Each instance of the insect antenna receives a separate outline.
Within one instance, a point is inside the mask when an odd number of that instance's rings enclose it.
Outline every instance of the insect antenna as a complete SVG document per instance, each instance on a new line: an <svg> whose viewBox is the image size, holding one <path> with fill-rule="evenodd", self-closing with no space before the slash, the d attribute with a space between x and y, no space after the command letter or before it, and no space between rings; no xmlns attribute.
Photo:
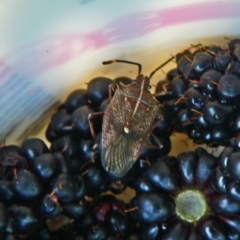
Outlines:
<svg viewBox="0 0 240 240"><path fill-rule="evenodd" d="M130 64L137 65L138 67L138 75L142 74L141 73L142 67L142 65L136 62L129 61L125 60L113 59L115 60L103 61L102 64L104 65L111 64L117 62L125 63Z"/></svg>
<svg viewBox="0 0 240 240"><path fill-rule="evenodd" d="M176 56L173 56L170 58L162 64L159 66L153 71L151 73L149 76L149 81L151 79L154 74L168 63L172 61L175 57Z"/></svg>
<svg viewBox="0 0 240 240"><path fill-rule="evenodd" d="M160 69L170 62L174 60L178 54L177 54L175 55L174 55L158 67L153 71L151 73L149 76L149 81L155 73ZM189 47L188 51L189 50L192 48L197 48L203 45L201 44L193 45L193 44ZM178 53L181 54L185 51ZM191 62L190 58L189 61ZM184 56L186 57L185 54Z"/></svg>

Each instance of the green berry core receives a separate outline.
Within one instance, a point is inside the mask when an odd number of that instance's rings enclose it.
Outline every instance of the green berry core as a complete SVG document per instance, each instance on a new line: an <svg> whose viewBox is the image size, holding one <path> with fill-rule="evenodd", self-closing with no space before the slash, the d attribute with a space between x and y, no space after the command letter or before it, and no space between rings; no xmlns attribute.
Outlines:
<svg viewBox="0 0 240 240"><path fill-rule="evenodd" d="M176 214L182 219L189 222L195 222L201 218L206 212L208 207L207 204L205 197L200 191L196 190L185 190L178 194L175 199L176 207Z"/></svg>

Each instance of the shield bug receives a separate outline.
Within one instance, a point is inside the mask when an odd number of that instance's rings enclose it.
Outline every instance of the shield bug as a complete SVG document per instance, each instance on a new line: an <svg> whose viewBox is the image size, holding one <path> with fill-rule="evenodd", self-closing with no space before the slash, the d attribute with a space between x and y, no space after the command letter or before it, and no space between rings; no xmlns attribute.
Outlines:
<svg viewBox="0 0 240 240"><path fill-rule="evenodd" d="M116 62L138 65L138 75L136 79L132 81L132 83L126 85L120 82L119 84L109 86L110 98L110 102L105 111L103 119L102 134L102 151L101 158L102 164L106 171L110 172L118 177L125 175L130 169L139 157L144 147L146 147L148 139L152 131L157 124L155 121L160 104L150 92L150 80L157 70L158 70L176 57L173 56L151 73L149 77L141 74L141 64L134 62L117 59L103 62L103 64L110 64ZM95 136L93 129L91 126L92 135ZM89 123L92 125L90 121L91 117L89 115ZM161 122L161 116L158 116L158 117ZM113 98L111 93L114 93ZM159 148L161 145L159 142Z"/></svg>

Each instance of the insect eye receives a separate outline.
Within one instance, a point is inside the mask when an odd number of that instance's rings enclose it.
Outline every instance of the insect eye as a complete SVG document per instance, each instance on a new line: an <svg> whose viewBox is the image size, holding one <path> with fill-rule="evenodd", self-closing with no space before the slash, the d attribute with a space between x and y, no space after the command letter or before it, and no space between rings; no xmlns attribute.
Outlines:
<svg viewBox="0 0 240 240"><path fill-rule="evenodd" d="M151 89L152 86L150 85L148 85L148 89Z"/></svg>

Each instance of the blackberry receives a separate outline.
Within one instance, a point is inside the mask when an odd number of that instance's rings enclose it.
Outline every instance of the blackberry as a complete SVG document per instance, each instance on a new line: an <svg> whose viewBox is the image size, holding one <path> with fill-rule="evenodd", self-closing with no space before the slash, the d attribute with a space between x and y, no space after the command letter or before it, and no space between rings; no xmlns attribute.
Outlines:
<svg viewBox="0 0 240 240"><path fill-rule="evenodd" d="M239 231L231 227L230 223L234 226L238 221L238 216L240 209L240 204L234 199L218 188L215 188L212 180L218 164L218 158L208 153L202 148L198 148L192 152L183 152L177 156L177 163L175 160L169 163L167 158L160 159L138 178L145 179L145 183L151 187L147 190L143 188L136 187L137 195L130 201L128 213L131 219L135 222L136 226L143 226L148 225L161 227L156 229L157 233L150 239L191 239L194 237L198 239L230 239L234 232L238 237ZM229 216L235 220L228 221Z"/></svg>
<svg viewBox="0 0 240 240"><path fill-rule="evenodd" d="M9 206L7 210L9 215L11 219L12 226L14 233L19 234L30 234L39 229L41 225L41 219L40 217L36 211L36 209L28 207L29 206L18 205L14 204L14 205Z"/></svg>
<svg viewBox="0 0 240 240"><path fill-rule="evenodd" d="M89 113L90 114L94 112L89 106L85 105L85 106L80 107L75 110L72 114L71 118L71 122L75 131L79 133L79 135L86 138L90 138L91 136L90 126L88 120Z"/></svg>
<svg viewBox="0 0 240 240"><path fill-rule="evenodd" d="M93 197L100 194L102 192L104 192L108 190L109 188L110 182L105 178L104 171L102 167L94 163L88 163L87 166L86 164L82 170L81 178L82 177L84 183L87 187L85 191L87 196Z"/></svg>
<svg viewBox="0 0 240 240"><path fill-rule="evenodd" d="M84 186L82 178L77 174L71 175L70 175L66 173L60 173L52 182L52 186L51 186L54 191L54 193L57 197L60 202L63 203L68 203L74 201L78 201L82 199L84 195Z"/></svg>
<svg viewBox="0 0 240 240"><path fill-rule="evenodd" d="M60 204L56 195L55 195L53 191L51 194L48 194L43 197L40 203L41 213L45 218L54 218L60 216L61 212L62 212L62 208Z"/></svg>
<svg viewBox="0 0 240 240"><path fill-rule="evenodd" d="M35 199L37 199L42 195L43 189L43 185L42 185L40 180L35 174L30 171L22 169L19 169L16 174L13 178L11 183L12 187L13 190L16 196L19 200L31 201Z"/></svg>
<svg viewBox="0 0 240 240"><path fill-rule="evenodd" d="M68 95L65 101L65 105L66 109L69 113L71 113L79 107L86 105L87 105L88 101L87 94L87 90L85 89L76 89Z"/></svg>
<svg viewBox="0 0 240 240"><path fill-rule="evenodd" d="M48 153L50 152L49 149L44 141L38 138L31 138L24 140L21 146L21 150L23 155L25 156L28 161L29 164L32 165L32 161L35 157L40 155L44 153Z"/></svg>
<svg viewBox="0 0 240 240"><path fill-rule="evenodd" d="M194 46L175 56L177 66L168 72L164 81L158 83L156 90L157 99L162 105L158 110L158 115L162 115L162 120L156 117L154 128L139 158L126 175L118 177L106 171L101 164L101 154L102 150L101 139L102 117L109 103L109 86L113 84L130 84L134 81L127 77L118 77L113 80L105 77L98 77L90 80L86 89L77 89L69 94L63 104L57 108L48 125L46 136L50 143L50 148L39 138L28 138L20 145L1 146L0 152L0 238L7 239L109 239L142 239L146 240L169 239L240 239L240 191L239 176L240 168L239 105L240 49L239 51L240 39L235 39L229 42L229 49L225 50L218 46L204 47L200 45ZM206 143L212 146L224 145L224 148L219 156L214 156L202 148L189 152L182 152L176 157L167 155L171 148L170 135L176 131L187 133L196 143ZM121 200L121 195L126 195L130 189L133 194L130 200ZM89 124L89 114L94 116Z"/></svg>
<svg viewBox="0 0 240 240"><path fill-rule="evenodd" d="M62 213L68 217L73 219L80 220L84 217L84 215L86 212L86 205L83 200L79 202L75 201L76 202L73 202L65 204L62 205Z"/></svg>
<svg viewBox="0 0 240 240"><path fill-rule="evenodd" d="M65 109L61 109L52 115L51 121L51 125L50 125L52 130L55 134L62 135L73 132L72 131L71 120L71 115L68 113L67 113Z"/></svg>
<svg viewBox="0 0 240 240"><path fill-rule="evenodd" d="M88 102L95 107L99 107L101 102L109 96L109 85L114 83L112 79L107 78L103 77L99 77L92 79L88 84L87 90L87 94Z"/></svg>
<svg viewBox="0 0 240 240"><path fill-rule="evenodd" d="M223 49L218 46L205 47L201 46L195 46L197 51L185 54L183 53L178 61L175 69L183 80L186 88L184 92L178 91L173 91L173 89L183 89L184 84L175 80L169 80L164 91L158 88L156 90L157 99L161 102L166 109L171 112L174 118L176 118L175 125L175 129L180 132L184 132L197 143L205 143L212 147L220 145L225 145L228 139L235 136L237 128L237 120L239 116L239 79L240 75L239 72L240 67L238 59L239 44L238 43L239 39L233 39L229 44L229 49ZM176 86L172 89L173 81L176 81ZM169 73L170 77L174 69L170 69ZM204 121L200 122L201 114ZM161 85L160 81L158 84Z"/></svg>

